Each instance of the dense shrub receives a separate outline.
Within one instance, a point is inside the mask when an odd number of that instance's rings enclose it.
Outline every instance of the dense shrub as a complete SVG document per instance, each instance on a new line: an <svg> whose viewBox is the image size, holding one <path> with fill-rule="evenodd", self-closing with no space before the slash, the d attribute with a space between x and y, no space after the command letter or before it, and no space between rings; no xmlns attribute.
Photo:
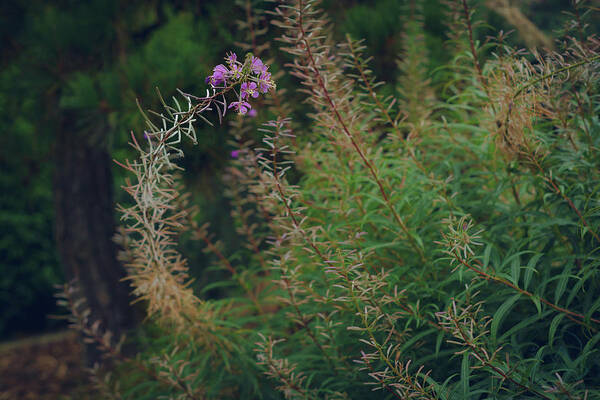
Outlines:
<svg viewBox="0 0 600 400"><path fill-rule="evenodd" d="M135 340L145 349L134 359L120 354L112 339L76 305L71 320L120 364L115 373L120 387L110 378L96 381L108 395L135 398L361 398L367 397L441 399L472 398L599 398L600 392L598 251L600 247L598 76L600 41L585 32L583 5L576 5L579 18L567 28L556 53L528 53L510 48L501 35L483 45L473 39L477 24L466 1L449 1L447 22L454 60L439 71L433 86L425 68L427 60L418 3L407 9L398 89L391 97L381 95L360 42L331 43L327 20L311 1L287 1L277 7L272 21L282 32L282 49L293 57L286 70L295 78L311 109L307 126L286 118L294 109L285 92L272 90L254 101L249 82L264 83L253 56L216 67L207 83L212 87L204 98L182 92L159 113L145 113L148 127L145 134L131 137L140 158L123 164L133 175L126 189L134 203L120 207L126 228L121 239L134 293L148 306L149 328ZM197 141L193 123L228 119L238 147L226 178L238 233L245 241L233 255L224 254L207 226L197 221L178 180L180 141ZM220 288L221 300L206 300L191 291L186 262L174 246L179 235L190 235L221 259L218 267L229 275L205 289ZM262 143L251 143L252 118L230 115L233 109L249 114L245 101L278 117L260 127ZM248 49L266 58L256 39Z"/></svg>

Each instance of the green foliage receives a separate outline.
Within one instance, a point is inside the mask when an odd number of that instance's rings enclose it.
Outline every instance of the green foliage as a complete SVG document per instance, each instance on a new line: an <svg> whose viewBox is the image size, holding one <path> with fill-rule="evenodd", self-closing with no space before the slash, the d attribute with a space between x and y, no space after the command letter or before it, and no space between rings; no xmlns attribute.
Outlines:
<svg viewBox="0 0 600 400"><path fill-rule="evenodd" d="M262 125L259 145L251 142L251 122L236 119L231 124L239 153L225 177L240 245L231 255L214 238L208 225L198 226L174 174L180 138L196 141L199 133L173 118L174 106L163 104L163 114L145 118L153 143L137 142L138 159L125 164L133 180L126 188L135 205L120 208L129 228L128 265L134 292L146 302L155 330L135 362L121 359L124 368L138 367L136 375L120 373L124 397L343 399L372 397L433 399L594 398L599 396L600 287L598 283L600 148L598 44L593 35L587 41L566 40L559 56L530 54L528 59L500 39L481 45L476 39L483 29L465 1L448 1L451 59L433 78L427 73L426 21L419 6L411 9L415 17L404 22L397 92L389 96L374 77L363 44L350 38L335 46L325 19L312 2L290 1L276 9L275 25L282 30L283 49L295 59L287 69L299 81L311 109L306 126L282 117L279 91L263 104L281 117ZM178 233L188 232L219 259L205 291L219 289L219 301L190 293L187 264L172 243ZM196 98L178 113L181 120L209 118L206 106L215 109L233 85L210 98Z"/></svg>
<svg viewBox="0 0 600 400"><path fill-rule="evenodd" d="M147 325L130 340L142 349L136 357L121 355L103 335L102 328L76 309L73 317L89 340L99 343L117 365L111 377L95 381L106 398L373 398L593 398L598 396L600 308L597 253L600 245L599 162L600 131L597 41L581 39L565 42L560 57L524 57L499 40L482 45L486 33L459 0L449 10L434 1L401 3L382 0L372 7L359 4L348 9L342 26L354 37L366 37L370 50L350 39L336 47L313 4L287 2L276 19L294 63L285 67L294 76L280 79L301 86L305 91L272 93L263 105L269 115L283 117L260 128L261 143L252 143L254 123L230 116L230 136L241 151L224 175L232 216L224 216L219 180L212 176L225 165L225 129L203 125L198 108L180 115L197 118L198 147L176 142L150 121L174 123L168 105L156 119L139 116L134 99L140 96L143 109L160 107L153 88L159 85L169 105L176 88L204 96L204 79L232 37L220 5L206 6L211 19L170 6L138 6L121 13L96 1L88 8L74 4L71 15L55 4L43 7L28 29L40 44L2 72L1 121L19 135L3 140L2 167L18 173L1 175L2 190L16 193L30 171L24 148L38 161L48 151L36 131L57 113L77 112L78 129L107 125L115 158L140 157L146 162L133 161L114 184L119 186L124 175L132 179L130 199L120 194L123 216L130 230L123 240L132 286L150 311ZM1 229L2 270L39 277L41 291L59 278L51 244L50 169L44 165L27 196L2 198ZM51 67L52 75L38 71L26 86L16 79L20 68L30 56ZM193 188L210 187L201 199L191 196L199 214L178 193L180 180ZM260 14L243 28L262 41L268 24ZM156 139L159 151L148 149L141 135L143 122ZM125 150L125 130L139 128L135 150ZM4 272L1 289L12 288L24 278ZM76 55L74 69L60 70L62 54ZM396 84L380 87L369 67ZM58 103L47 109L40 99L42 92ZM272 65L287 64L273 46L268 54L278 57ZM193 254L199 247L213 255L201 258ZM198 220L213 219L213 227L200 226ZM181 165L191 172L181 178L176 171ZM108 48L116 49L110 59L102 59ZM295 104L298 97L306 98L308 107ZM255 55L268 50L248 45ZM362 55L366 50L377 56L373 61ZM181 148L187 157L173 161ZM365 16L379 22L367 27ZM298 122L282 118L299 114ZM193 284L187 273L200 278ZM53 127L41 131L51 137ZM454 40L442 47L444 37Z"/></svg>
<svg viewBox="0 0 600 400"><path fill-rule="evenodd" d="M46 165L48 154L44 141L36 136L36 127L30 117L38 112L37 104L32 98L19 98L19 91L30 89L36 83L20 81L20 70L13 66L4 70L0 76L0 122L11 135L3 135L0 139L0 192L0 233L0 303L3 311L0 320L0 338L12 334L38 330L57 325L51 321L46 321L46 315L55 310L53 298L53 285L59 283L62 275L59 269L53 240L52 211L47 205L52 204L52 193L48 184L52 178L51 171Z"/></svg>

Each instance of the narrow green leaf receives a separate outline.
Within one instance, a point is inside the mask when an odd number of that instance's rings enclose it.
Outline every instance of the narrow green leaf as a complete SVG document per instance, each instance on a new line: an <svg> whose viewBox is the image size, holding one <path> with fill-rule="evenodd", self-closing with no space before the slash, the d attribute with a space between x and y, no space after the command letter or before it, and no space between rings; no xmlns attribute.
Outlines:
<svg viewBox="0 0 600 400"><path fill-rule="evenodd" d="M538 273L535 267L537 264L539 260L543 255L543 253L538 253L533 256L529 261L526 267L526 270L524 274L524 281L523 279L524 285L523 289L527 290L531 281L531 279L534 273Z"/></svg>
<svg viewBox="0 0 600 400"><path fill-rule="evenodd" d="M518 285L520 276L520 271L521 267L520 256L516 256L511 262L511 272L512 282L516 285Z"/></svg>
<svg viewBox="0 0 600 400"><path fill-rule="evenodd" d="M540 297L534 294L531 298L530 296L530 298L536 307L538 312L538 315L541 314L542 310L541 309L541 303L539 298Z"/></svg>
<svg viewBox="0 0 600 400"><path fill-rule="evenodd" d="M541 314L534 314L522 320L510 328L501 335L498 340L498 343L503 343L514 334L523 330L527 327L531 325L531 329L535 330L536 328L535 324L544 319L552 315L552 311L547 310Z"/></svg>
<svg viewBox="0 0 600 400"><path fill-rule="evenodd" d="M435 354L436 358L439 354L441 346L443 341L444 333L443 331L440 331L437 336L436 341L436 345Z"/></svg>
<svg viewBox="0 0 600 400"><path fill-rule="evenodd" d="M554 317L550 325L548 337L550 347L552 347L555 334L558 327L560 323L565 316L565 314L561 313Z"/></svg>
<svg viewBox="0 0 600 400"><path fill-rule="evenodd" d="M505 316L510 310L521 295L520 293L514 295L505 301L497 310L493 317L490 329L491 338L495 343L498 331L498 330Z"/></svg>
<svg viewBox="0 0 600 400"><path fill-rule="evenodd" d="M464 352L461 365L461 375L462 391L462 395L465 399L469 398L470 388L470 384L469 380L470 376L470 362L469 358L470 358L469 352Z"/></svg>
<svg viewBox="0 0 600 400"><path fill-rule="evenodd" d="M484 251L483 260L483 268L485 269L488 267L490 259L490 257L492 249L492 245L490 244L488 244L485 249Z"/></svg>
<svg viewBox="0 0 600 400"><path fill-rule="evenodd" d="M570 277L571 277L570 272L572 267L571 263L565 267L565 268L562 274L560 275L559 279L554 295L554 302L557 303L563 295Z"/></svg>

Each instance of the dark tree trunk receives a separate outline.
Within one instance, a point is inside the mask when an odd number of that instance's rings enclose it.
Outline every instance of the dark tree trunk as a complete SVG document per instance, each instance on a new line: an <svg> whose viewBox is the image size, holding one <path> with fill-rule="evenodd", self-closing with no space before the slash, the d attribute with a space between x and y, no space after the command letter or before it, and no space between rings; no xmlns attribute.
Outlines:
<svg viewBox="0 0 600 400"><path fill-rule="evenodd" d="M103 123L97 124L90 129L78 129L77 125L81 120L68 113L63 112L55 144L56 167L54 185L56 235L59 252L67 280L77 279L91 311L90 321L100 320L103 328L109 330L117 338L129 328L133 326L134 314L130 304L128 285L122 281L126 274L124 268L117 260L117 248L111 237L115 234L114 208L112 188L113 184L110 158L104 142L106 131ZM87 346L87 361L90 365L98 361L99 353L91 346Z"/></svg>

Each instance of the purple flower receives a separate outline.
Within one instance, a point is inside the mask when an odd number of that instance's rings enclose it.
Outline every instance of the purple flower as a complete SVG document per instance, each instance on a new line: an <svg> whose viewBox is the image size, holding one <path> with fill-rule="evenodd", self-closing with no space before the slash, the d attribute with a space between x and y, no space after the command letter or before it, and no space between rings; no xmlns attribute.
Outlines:
<svg viewBox="0 0 600 400"><path fill-rule="evenodd" d="M230 74L231 72L231 77L236 80L241 76L242 66L238 64L232 64L231 67Z"/></svg>
<svg viewBox="0 0 600 400"><path fill-rule="evenodd" d="M267 71L268 67L264 65L261 59L257 57L252 56L251 67L252 71L256 74L260 74Z"/></svg>
<svg viewBox="0 0 600 400"><path fill-rule="evenodd" d="M241 97L242 99L246 99L250 96L254 97L252 98L256 98L259 96L256 83L252 82L245 82L241 84Z"/></svg>
<svg viewBox="0 0 600 400"><path fill-rule="evenodd" d="M239 101L237 102L232 102L229 106L228 108L234 108L238 113L243 115L247 113L251 108L250 104L244 101Z"/></svg>
<svg viewBox="0 0 600 400"><path fill-rule="evenodd" d="M226 79L230 71L222 64L218 64L213 70L213 74L206 79L214 86L219 85L226 82Z"/></svg>
<svg viewBox="0 0 600 400"><path fill-rule="evenodd" d="M238 158L240 153L240 150L234 150L230 152L231 157L234 158ZM252 111L254 111L253 109Z"/></svg>
<svg viewBox="0 0 600 400"><path fill-rule="evenodd" d="M237 60L237 56L236 53L232 52L229 52L227 55L226 60L229 65L236 64Z"/></svg>
<svg viewBox="0 0 600 400"><path fill-rule="evenodd" d="M265 71L260 75L259 82L259 89L262 94L267 93L271 87L271 73Z"/></svg>
<svg viewBox="0 0 600 400"><path fill-rule="evenodd" d="M253 118L257 116L257 112L256 109L251 109L247 114L248 116Z"/></svg>

